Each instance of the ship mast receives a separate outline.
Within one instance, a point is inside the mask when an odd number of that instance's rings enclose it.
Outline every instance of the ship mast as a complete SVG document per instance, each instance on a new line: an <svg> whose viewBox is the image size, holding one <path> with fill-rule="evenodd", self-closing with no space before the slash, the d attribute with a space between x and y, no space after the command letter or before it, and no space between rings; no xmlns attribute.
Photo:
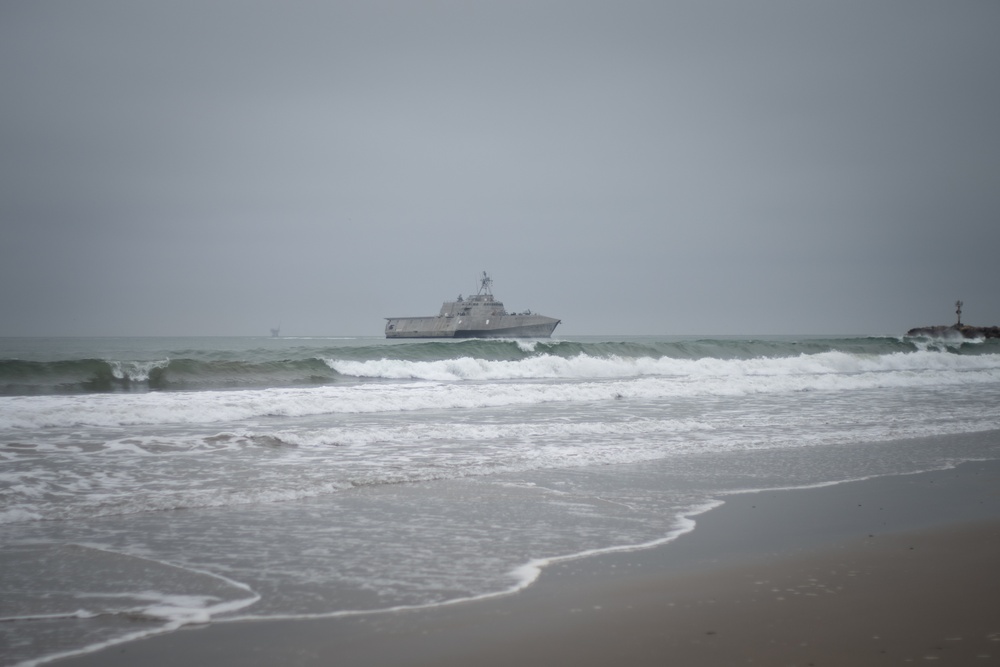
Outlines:
<svg viewBox="0 0 1000 667"><path fill-rule="evenodd" d="M484 295L492 298L492 280L487 272L483 271L480 281L480 286L477 295Z"/></svg>

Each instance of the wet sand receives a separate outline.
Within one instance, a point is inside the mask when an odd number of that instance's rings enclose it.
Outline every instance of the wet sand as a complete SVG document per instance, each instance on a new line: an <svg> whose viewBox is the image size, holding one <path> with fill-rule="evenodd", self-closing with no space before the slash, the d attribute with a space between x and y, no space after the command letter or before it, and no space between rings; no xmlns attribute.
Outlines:
<svg viewBox="0 0 1000 667"><path fill-rule="evenodd" d="M53 663L59 665L332 665L685 665L887 665L940 659L945 664L1000 664L1000 462L971 462L950 470L869 480L813 489L730 495L723 506L698 517L696 530L661 548L578 560L549 567L534 586L515 595L424 610L320 620L219 623L192 628Z"/></svg>

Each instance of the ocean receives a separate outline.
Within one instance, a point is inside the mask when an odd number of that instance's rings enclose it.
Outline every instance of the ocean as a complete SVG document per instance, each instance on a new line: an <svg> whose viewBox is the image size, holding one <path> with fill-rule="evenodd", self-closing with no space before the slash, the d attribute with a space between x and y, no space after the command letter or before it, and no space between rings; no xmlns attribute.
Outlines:
<svg viewBox="0 0 1000 667"><path fill-rule="evenodd" d="M697 516L737 491L803 487L944 468L966 461L1000 458L1000 340L940 341L879 336L821 337L607 337L533 340L391 341L368 337L0 339L0 654L3 664L33 665L197 623L247 622L266 618L317 618L434 605L513 592L531 584L548 562L663 544L696 527Z"/></svg>

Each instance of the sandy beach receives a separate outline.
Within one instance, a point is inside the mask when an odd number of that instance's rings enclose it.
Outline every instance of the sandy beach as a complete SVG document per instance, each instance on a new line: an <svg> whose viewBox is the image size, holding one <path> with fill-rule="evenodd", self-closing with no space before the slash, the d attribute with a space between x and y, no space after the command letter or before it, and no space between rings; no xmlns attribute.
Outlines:
<svg viewBox="0 0 1000 667"><path fill-rule="evenodd" d="M656 665L883 665L938 659L947 664L999 664L1000 652L1000 461L965 463L954 469L873 479L817 488L740 494L727 497L724 505L697 517L697 529L660 548L582 559L548 567L532 587L515 595L421 610L315 620L213 623L52 663L65 666L210 664L217 665Z"/></svg>

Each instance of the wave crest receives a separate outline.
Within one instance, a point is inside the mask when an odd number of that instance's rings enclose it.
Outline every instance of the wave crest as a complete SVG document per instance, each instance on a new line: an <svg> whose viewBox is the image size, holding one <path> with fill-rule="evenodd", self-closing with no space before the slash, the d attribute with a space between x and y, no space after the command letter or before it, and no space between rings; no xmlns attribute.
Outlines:
<svg viewBox="0 0 1000 667"><path fill-rule="evenodd" d="M916 387L964 385L1000 382L1000 355L965 356L930 352L902 353L874 356L832 352L781 359L637 359L597 358L582 354L567 360L550 354L514 362L465 358L435 362L388 360L332 363L338 372L382 380L355 384L249 390L95 395L70 401L58 396L0 397L0 428L26 429L46 427L216 423L264 417L370 413L449 408L467 408L640 398L743 395L824 390L848 390L887 386Z"/></svg>

